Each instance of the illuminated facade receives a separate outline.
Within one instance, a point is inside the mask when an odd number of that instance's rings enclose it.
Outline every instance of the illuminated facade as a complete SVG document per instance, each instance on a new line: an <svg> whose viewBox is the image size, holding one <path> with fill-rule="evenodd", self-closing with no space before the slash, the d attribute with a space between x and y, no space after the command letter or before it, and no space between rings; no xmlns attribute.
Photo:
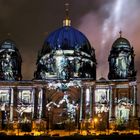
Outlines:
<svg viewBox="0 0 140 140"><path fill-rule="evenodd" d="M1 113L0 117L1 121L1 129L11 126L13 130L16 129L21 129L26 124L30 124L32 129L32 130L53 129L67 129L71 123L73 129L79 129L84 126L87 121L91 127L95 117L99 119L100 123L105 122L111 125L113 121L117 125L124 124L122 125L127 125L131 118L137 117L137 96L136 73L134 66L134 53L133 49L130 45L129 41L121 37L114 42L109 58L109 80L102 78L96 81L96 64L95 51L91 46L85 35L71 26L68 16L64 22L64 26L51 33L45 41L41 51L39 52L37 60L37 69L34 74L34 79L30 81L23 81L21 74L21 57L14 43L10 40L6 40L1 44L0 49L0 107Z"/></svg>

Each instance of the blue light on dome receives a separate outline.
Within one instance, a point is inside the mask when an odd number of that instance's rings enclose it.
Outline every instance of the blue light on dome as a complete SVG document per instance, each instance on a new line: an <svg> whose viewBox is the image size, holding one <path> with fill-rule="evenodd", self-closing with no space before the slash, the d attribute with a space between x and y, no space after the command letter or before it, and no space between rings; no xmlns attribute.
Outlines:
<svg viewBox="0 0 140 140"><path fill-rule="evenodd" d="M73 50L82 49L86 44L86 49L85 51L90 54L91 53L91 49L90 44L88 40L83 33L82 33L76 29L70 26L65 26L63 27L58 29L50 34L47 38L44 43L44 47L49 44L50 47L53 51L53 49L58 50L56 49L69 50Z"/></svg>

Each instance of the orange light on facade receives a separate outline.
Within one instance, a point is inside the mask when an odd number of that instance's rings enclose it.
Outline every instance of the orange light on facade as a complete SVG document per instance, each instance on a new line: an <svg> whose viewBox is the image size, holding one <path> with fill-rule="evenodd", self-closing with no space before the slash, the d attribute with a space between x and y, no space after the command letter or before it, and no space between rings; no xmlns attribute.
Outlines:
<svg viewBox="0 0 140 140"><path fill-rule="evenodd" d="M98 118L94 118L94 123L97 123L98 122Z"/></svg>

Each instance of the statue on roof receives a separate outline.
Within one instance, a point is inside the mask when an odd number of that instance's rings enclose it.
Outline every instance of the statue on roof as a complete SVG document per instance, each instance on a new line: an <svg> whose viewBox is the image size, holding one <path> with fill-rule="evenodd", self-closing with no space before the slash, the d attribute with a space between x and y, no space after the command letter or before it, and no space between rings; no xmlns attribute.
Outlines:
<svg viewBox="0 0 140 140"><path fill-rule="evenodd" d="M119 76L125 78L127 75L129 71L129 67L131 62L131 55L125 52L121 51L118 55L118 57L116 59L115 65L116 73L119 75L121 75Z"/></svg>
<svg viewBox="0 0 140 140"><path fill-rule="evenodd" d="M12 62L13 64L10 54L6 53L7 54L3 54L2 58L3 56L3 60L1 60L1 66L4 79L9 80L14 80L13 70L13 66Z"/></svg>

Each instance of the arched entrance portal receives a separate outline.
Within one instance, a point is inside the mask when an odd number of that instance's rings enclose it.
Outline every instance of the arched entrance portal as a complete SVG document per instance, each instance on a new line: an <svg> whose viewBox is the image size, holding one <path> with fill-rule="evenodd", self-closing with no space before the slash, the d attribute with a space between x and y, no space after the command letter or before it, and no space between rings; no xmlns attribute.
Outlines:
<svg viewBox="0 0 140 140"><path fill-rule="evenodd" d="M77 122L79 119L79 113L80 95L80 88L73 87L69 87L68 89L64 91L56 90L48 90L46 97L47 102L46 105L46 114L48 127L52 129L75 129L77 126Z"/></svg>

